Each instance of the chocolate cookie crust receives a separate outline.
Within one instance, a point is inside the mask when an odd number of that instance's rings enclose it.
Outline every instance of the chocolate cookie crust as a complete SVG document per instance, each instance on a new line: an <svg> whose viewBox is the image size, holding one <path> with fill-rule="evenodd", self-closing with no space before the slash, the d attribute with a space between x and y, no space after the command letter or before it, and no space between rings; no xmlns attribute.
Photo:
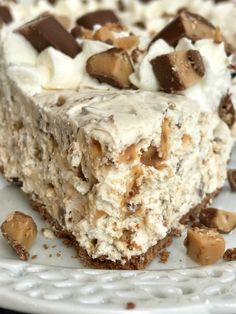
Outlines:
<svg viewBox="0 0 236 314"><path fill-rule="evenodd" d="M67 231L54 219L50 215L47 211L44 205L37 201L33 195L29 195L30 201L32 208L40 213L45 221L47 221L51 226L56 236L60 238L65 238L70 240L72 246L76 249L77 255L81 262L86 266L93 268L103 269L130 270L140 270L145 269L162 250L166 248L172 244L172 240L175 235L174 230L169 233L165 238L161 240L155 245L149 248L147 252L140 255L134 256L129 260L123 261L123 263L120 261L115 261L107 260L105 255L95 259L88 255L85 249L82 248L71 233ZM202 202L190 210L189 213L199 212L203 208L205 207L219 194L220 190L215 191L215 192L208 194Z"/></svg>

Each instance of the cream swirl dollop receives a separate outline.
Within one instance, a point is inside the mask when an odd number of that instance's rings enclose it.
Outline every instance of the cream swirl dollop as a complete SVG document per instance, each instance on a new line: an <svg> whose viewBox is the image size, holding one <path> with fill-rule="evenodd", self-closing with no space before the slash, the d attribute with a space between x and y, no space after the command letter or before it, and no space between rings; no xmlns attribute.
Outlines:
<svg viewBox="0 0 236 314"><path fill-rule="evenodd" d="M143 90L156 91L160 90L159 84L154 74L150 61L156 57L165 54L173 52L175 50L177 51L194 49L199 51L202 56L206 71L204 78L200 80L197 84L179 93L197 101L203 110L216 109L219 105L221 98L229 91L231 84L231 79L230 70L228 69L229 59L226 54L224 46L224 43L218 44L211 39L205 39L199 40L193 43L186 38L182 38L175 49L162 40L157 40L150 48L144 56L142 61L138 65L134 74L131 75L130 79L133 84Z"/></svg>
<svg viewBox="0 0 236 314"><path fill-rule="evenodd" d="M103 88L112 89L112 88L105 84L100 84L86 73L86 63L89 57L95 54L108 50L111 46L103 42L92 40L81 40L82 51L73 59L52 47L50 47L39 53L33 47L24 37L19 34L13 32L12 27L6 27L2 30L1 34L3 45L2 47L4 56L8 64L8 74L17 84L22 90L28 94L33 95L40 92L44 89L48 90L67 89L75 90L83 87L90 88L105 89Z"/></svg>
<svg viewBox="0 0 236 314"><path fill-rule="evenodd" d="M56 15L66 14L74 23L79 11L81 15L90 11L105 8L115 9L119 1L104 0L100 1L90 0L85 3L75 0L59 0L54 7L43 1L38 1L36 5L25 6L18 4L11 4L15 17L15 21L12 25L4 27L1 31L3 55L8 64L8 74L17 85L28 94L34 95L44 90L51 90L70 89L75 90L87 88L94 89L115 89L106 83L102 84L87 74L86 63L90 56L107 50L113 46L100 41L90 40L78 40L83 50L73 59L50 46L39 54L24 37L12 31L27 20L27 16L34 17L46 10ZM198 9L198 13L202 14L222 24L222 19L217 19L221 5L216 5L211 1L194 0L190 2L186 0L174 0L171 6L164 0L155 1L145 4L137 0L131 2L123 0L128 10L118 13L122 21L127 21L128 29L138 37L140 54L138 61L135 65L135 72L130 76L130 81L140 89L151 91L160 91L159 84L153 72L150 61L157 56L171 52L175 49L162 40L156 41L142 57L150 41L150 31L153 27L157 31L166 24L180 8L184 5L194 11ZM200 82L181 93L197 101L204 110L217 108L222 97L227 93L231 86L230 77L230 72L227 68L229 60L226 55L223 44L217 44L210 40L200 40L193 44L188 39L182 39L175 50L197 49L203 57L206 70L206 74ZM234 17L236 10L230 5L221 4L224 15L228 15L231 8ZM146 22L147 29L142 29L129 25L138 20ZM117 37L127 37L130 32L124 31L119 33L113 33Z"/></svg>

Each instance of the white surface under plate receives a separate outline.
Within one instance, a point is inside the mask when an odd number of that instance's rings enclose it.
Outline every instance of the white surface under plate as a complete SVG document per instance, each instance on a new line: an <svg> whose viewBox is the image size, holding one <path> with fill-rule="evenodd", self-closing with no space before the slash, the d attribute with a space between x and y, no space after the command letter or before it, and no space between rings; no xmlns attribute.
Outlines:
<svg viewBox="0 0 236 314"><path fill-rule="evenodd" d="M36 259L31 259L28 263L20 262L0 235L0 307L8 308L31 313L66 314L112 314L127 313L126 306L127 302L133 302L137 306L131 313L166 313L189 313L193 314L210 313L218 314L231 313L236 314L236 262L227 263L222 261L211 267L201 268L187 257L183 243L184 236L175 240L170 249L171 255L167 264L160 264L157 257L146 271L105 271L85 269L75 257L75 252L63 245L61 240L54 238L47 241L39 232L37 240L31 251L31 256L37 255ZM32 211L26 198L19 188L9 184L1 177L0 182L0 223L4 220L9 212L16 210L32 215L38 226L39 231L45 226L44 222L36 212ZM218 198L214 201L214 206L228 210L236 210L236 193L231 193L227 181L224 189ZM227 247L236 247L236 230L226 236ZM230 166L236 168L236 150L235 148ZM45 250L44 245L45 243L49 248Z"/></svg>

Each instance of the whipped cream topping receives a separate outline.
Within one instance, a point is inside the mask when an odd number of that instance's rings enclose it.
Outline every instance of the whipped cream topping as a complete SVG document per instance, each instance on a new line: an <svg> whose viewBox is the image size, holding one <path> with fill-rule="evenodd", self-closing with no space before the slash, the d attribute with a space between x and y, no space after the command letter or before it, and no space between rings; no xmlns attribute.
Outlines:
<svg viewBox="0 0 236 314"><path fill-rule="evenodd" d="M89 57L97 53L108 50L111 46L103 42L91 40L83 40L80 44L82 45L83 51L73 59L57 50L52 47L50 47L39 53L33 47L24 37L12 31L12 26L3 29L1 33L1 39L4 58L8 64L8 74L19 86L22 90L28 94L33 95L40 92L45 89L47 90L62 89L77 89L81 88L112 89L112 87L105 84L98 84L98 82L89 76L86 71L86 62Z"/></svg>
<svg viewBox="0 0 236 314"><path fill-rule="evenodd" d="M191 50L189 49L197 50L200 52L204 62L206 73L203 79L193 86L180 93L199 102L203 110L207 108L211 108L214 109L218 107L221 99L227 92L230 88L231 84L231 76L229 68L228 70L229 61L224 48L224 43L217 44L211 39L206 39L200 40L194 43L185 38L180 40L176 48L175 49L162 40L157 40L150 48L148 52L144 55L143 59L137 67L135 73L131 75L130 79L133 84L141 89L152 91L156 91L159 90L159 85L152 68L150 61L156 57L161 55L170 53L176 50L176 51Z"/></svg>
<svg viewBox="0 0 236 314"><path fill-rule="evenodd" d="M25 93L34 95L44 90L57 90L70 89L74 90L85 89L115 89L106 83L102 84L88 75L86 68L86 62L90 56L107 50L113 46L100 41L84 39L78 39L83 51L73 59L50 46L39 54L27 40L20 35L13 32L18 26L31 19L46 11L58 16L63 15L69 17L73 24L78 16L91 11L104 8L117 9L119 1L112 1L104 0L100 1L90 0L85 2L74 0L59 0L55 5L51 5L45 1L39 1L34 5L11 4L15 20L11 25L3 28L1 32L3 55L9 65L8 74ZM233 17L236 13L236 9L233 3L217 5L212 1L194 0L190 2L186 0L175 0L169 5L166 0L153 1L145 4L137 0L123 2L127 9L123 12L117 11L120 18L139 39L139 50L141 50L138 61L135 65L135 73L131 75L130 81L140 89L151 91L160 91L159 84L154 74L150 61L160 55L173 52L174 48L161 40L154 43L145 54L151 37L151 31L158 32L176 13L180 9L185 7L208 18L216 23L224 26L223 31L227 28L228 36L234 37L232 28L219 15L221 7L224 16L228 16L231 10ZM222 98L231 87L230 72L227 68L229 61L226 55L223 44L217 44L210 40L201 40L194 43L184 38L179 43L175 50L197 49L201 54L206 68L206 73L203 79L197 84L181 93L198 101L203 110L209 110L217 108ZM116 37L125 37L129 35L129 31L113 32ZM138 21L143 21L146 26L146 31L133 25ZM96 24L94 31L98 30L100 26Z"/></svg>

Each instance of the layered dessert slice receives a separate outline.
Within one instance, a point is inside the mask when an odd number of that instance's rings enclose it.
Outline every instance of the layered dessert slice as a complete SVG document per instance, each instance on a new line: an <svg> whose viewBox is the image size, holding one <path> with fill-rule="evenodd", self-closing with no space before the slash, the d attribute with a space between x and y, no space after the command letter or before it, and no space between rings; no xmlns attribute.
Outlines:
<svg viewBox="0 0 236 314"><path fill-rule="evenodd" d="M38 18L26 22L16 18L10 25L2 27L0 42L0 87L1 91L0 116L0 163L6 179L21 182L23 191L30 197L33 207L41 212L59 236L69 237L73 242L81 259L85 264L99 268L142 269L155 257L158 252L171 241L171 230L176 227L181 217L197 206L209 202L223 186L226 175L226 170L233 143L231 132L235 119L230 90L232 86L229 66L230 60L226 55L224 42L218 35L218 30L201 17L185 12L184 20L195 22L207 35L203 40L196 27L197 39L193 40L188 23L184 30L184 38L177 37L175 45L162 38L149 39L145 45L141 35L135 34L116 21L115 13L101 11L78 17L77 24L71 27L71 33L63 27L56 10L42 15L39 7L33 6L32 11L40 13ZM219 105L223 112L219 117Z"/></svg>

